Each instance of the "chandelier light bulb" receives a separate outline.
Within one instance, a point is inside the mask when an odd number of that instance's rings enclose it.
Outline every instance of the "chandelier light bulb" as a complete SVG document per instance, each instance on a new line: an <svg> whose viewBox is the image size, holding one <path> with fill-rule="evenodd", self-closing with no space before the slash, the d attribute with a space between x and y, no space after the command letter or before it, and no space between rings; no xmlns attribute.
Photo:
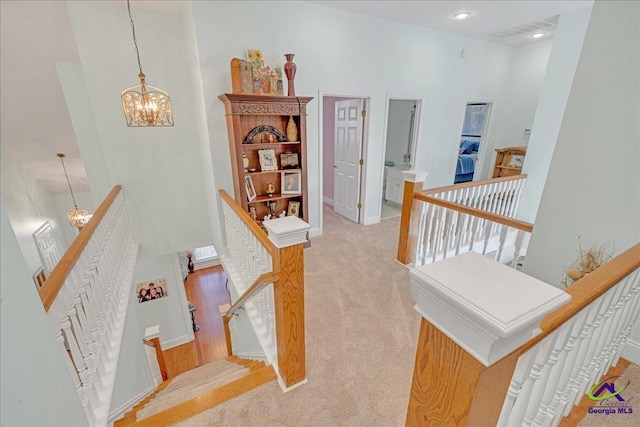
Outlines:
<svg viewBox="0 0 640 427"><path fill-rule="evenodd" d="M454 17L455 19L462 20L467 18L472 14L468 12L461 12L454 15Z"/></svg>

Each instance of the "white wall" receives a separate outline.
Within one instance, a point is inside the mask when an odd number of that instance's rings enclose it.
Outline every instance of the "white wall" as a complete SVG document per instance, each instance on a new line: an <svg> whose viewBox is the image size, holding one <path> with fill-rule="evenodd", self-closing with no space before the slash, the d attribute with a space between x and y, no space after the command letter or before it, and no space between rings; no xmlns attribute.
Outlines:
<svg viewBox="0 0 640 427"><path fill-rule="evenodd" d="M523 269L527 273L558 287L567 267L577 256L577 240L580 236L582 248L588 248L597 243L613 243L621 252L640 241L640 139L640 32L640 2L597 1L594 6L559 133Z"/></svg>
<svg viewBox="0 0 640 427"><path fill-rule="evenodd" d="M590 7L561 15L557 27L554 42L550 56L542 90L534 120L522 173L528 174L527 182L522 195L517 217L535 224L537 210L545 183L564 114L583 43L592 8Z"/></svg>
<svg viewBox="0 0 640 427"><path fill-rule="evenodd" d="M93 205L98 207L112 189L114 184L110 178L106 161L102 147L100 134L98 131L81 65L76 63L57 62L56 67L61 86L65 97L66 107L69 112L78 146L93 198Z"/></svg>
<svg viewBox="0 0 640 427"><path fill-rule="evenodd" d="M292 52L297 65L296 94L317 97L308 105L308 183L311 227L319 229L322 196L320 192L321 166L315 159L320 159L318 93L347 93L354 96L371 97L369 112L370 128L369 148L365 159L365 177L367 192L363 201L365 218L379 218L384 157L383 147L386 100L388 93L423 95L424 99L421 130L416 167L430 172L426 187L446 185L453 181L458 148L452 141L458 141L467 99L502 98L513 48L506 46L343 11L305 2L196 2L192 3L211 146L217 157L214 161L215 183L231 193L232 185L224 108L217 96L231 90L229 62L234 57L244 58L247 47L261 49L266 55L275 52ZM465 47L469 55L462 60L459 53Z"/></svg>
<svg viewBox="0 0 640 427"><path fill-rule="evenodd" d="M479 165L482 177L491 177L496 154L494 149L503 147L522 146L527 146L529 141L529 135L524 133L525 128L532 129L535 114L542 89L550 54L554 41L552 39L533 43L515 48L506 89L504 100L497 106L503 111L497 123L497 133L495 139L491 141L483 140L489 145L484 152L485 159L479 159Z"/></svg>
<svg viewBox="0 0 640 427"><path fill-rule="evenodd" d="M134 288L131 304L135 306L139 325L139 336L143 338L145 329L151 326L160 325L160 341L163 349L169 348L186 343L194 339L191 320L188 310L185 290L182 278L178 254L171 254L166 256L145 258L140 255L138 257L134 274ZM156 279L166 279L167 296L159 299L138 303L135 291L135 286L139 283L152 281Z"/></svg>
<svg viewBox="0 0 640 427"><path fill-rule="evenodd" d="M193 66L186 49L188 42L181 16L161 13L134 7L132 11L143 68L148 83L163 88L171 96L175 126L159 128L127 128L119 96L123 89L137 83L138 69L126 4L122 2L67 2L68 8L78 49L87 90L110 177L114 183L122 185L135 240L144 256L159 256L207 244L212 241L222 248L220 230L211 230L218 211L209 212L209 206L214 205L211 189L216 187L210 182L212 174L206 173L202 153L203 135L197 119L201 105L194 93L190 70Z"/></svg>
<svg viewBox="0 0 640 427"><path fill-rule="evenodd" d="M403 157L406 153L411 154L409 150L409 134L411 118L411 113L414 109L416 102L411 100L401 100L391 99L389 102L389 109L387 125L387 135L384 161L393 161L395 166L403 166Z"/></svg>
<svg viewBox="0 0 640 427"><path fill-rule="evenodd" d="M69 243L63 229L65 218L60 218L54 198L47 190L20 167L4 149L0 149L0 160L1 164L0 173L1 177L0 181L1 197L10 220L29 271L33 275L39 267L43 266L33 235L45 222L49 221L59 250L62 254L67 250Z"/></svg>
<svg viewBox="0 0 640 427"><path fill-rule="evenodd" d="M127 309L126 320L124 328L122 342L114 384L113 395L109 412L110 416L114 413L118 415L125 412L140 401L142 397L155 390L155 386L147 359L145 346L142 341L144 335L137 316L138 302L134 295Z"/></svg>
<svg viewBox="0 0 640 427"><path fill-rule="evenodd" d="M8 218L4 196L0 203L0 238L1 242L0 261L0 375L1 379L0 406L0 425L7 426L45 425L50 426L76 426L88 424L71 378L63 360L61 352L54 338L51 328L31 277L31 271L21 254L21 249Z"/></svg>

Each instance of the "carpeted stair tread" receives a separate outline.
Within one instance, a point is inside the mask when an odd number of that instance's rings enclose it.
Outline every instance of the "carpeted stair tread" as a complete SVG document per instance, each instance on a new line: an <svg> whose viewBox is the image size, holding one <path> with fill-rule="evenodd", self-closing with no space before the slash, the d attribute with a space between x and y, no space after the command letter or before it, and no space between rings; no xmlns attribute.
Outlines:
<svg viewBox="0 0 640 427"><path fill-rule="evenodd" d="M219 360L184 373L174 378L170 386L167 387L145 406L137 412L136 419L140 420L165 410L208 391L217 388L248 375L252 370L240 364L224 360Z"/></svg>
<svg viewBox="0 0 640 427"><path fill-rule="evenodd" d="M177 375L172 382L174 385L177 381L179 383L183 381L188 382L193 380L204 376L213 375L218 371L223 371L227 369L234 369L237 367L237 363L223 359L219 359L207 364L203 365Z"/></svg>

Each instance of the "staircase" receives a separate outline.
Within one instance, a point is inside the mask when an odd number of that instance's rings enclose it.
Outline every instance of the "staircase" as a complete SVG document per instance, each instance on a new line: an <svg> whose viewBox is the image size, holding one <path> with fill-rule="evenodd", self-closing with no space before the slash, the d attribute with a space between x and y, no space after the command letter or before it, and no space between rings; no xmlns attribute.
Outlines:
<svg viewBox="0 0 640 427"><path fill-rule="evenodd" d="M179 422L242 394L277 378L272 366L266 366L264 362L239 358L235 356L230 356L183 373L160 385L156 391L135 407L121 419L115 422L114 427L122 427L131 425L146 426L168 425Z"/></svg>

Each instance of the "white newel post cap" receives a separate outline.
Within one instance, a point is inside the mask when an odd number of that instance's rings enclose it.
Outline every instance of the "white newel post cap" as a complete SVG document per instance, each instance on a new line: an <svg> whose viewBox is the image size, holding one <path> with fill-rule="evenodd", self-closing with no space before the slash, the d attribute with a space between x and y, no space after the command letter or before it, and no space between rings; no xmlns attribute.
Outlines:
<svg viewBox="0 0 640 427"><path fill-rule="evenodd" d="M297 217L293 216L284 216L286 217L265 221L262 223L267 230L269 239L279 248L287 247L306 242L307 240L307 233L310 228L309 224Z"/></svg>
<svg viewBox="0 0 640 427"><path fill-rule="evenodd" d="M402 172L403 173L404 181L406 181L414 183L425 182L426 178L427 177L429 173L425 171L413 170L407 170Z"/></svg>
<svg viewBox="0 0 640 427"><path fill-rule="evenodd" d="M159 325L155 325L149 327L145 329L145 339L150 340L150 339L159 338L159 330L160 326Z"/></svg>
<svg viewBox="0 0 640 427"><path fill-rule="evenodd" d="M411 288L416 304L414 308L427 320L486 366L490 366L522 345L541 332L540 321L544 316L570 301L571 296L562 290L475 252L470 252L410 270Z"/></svg>

